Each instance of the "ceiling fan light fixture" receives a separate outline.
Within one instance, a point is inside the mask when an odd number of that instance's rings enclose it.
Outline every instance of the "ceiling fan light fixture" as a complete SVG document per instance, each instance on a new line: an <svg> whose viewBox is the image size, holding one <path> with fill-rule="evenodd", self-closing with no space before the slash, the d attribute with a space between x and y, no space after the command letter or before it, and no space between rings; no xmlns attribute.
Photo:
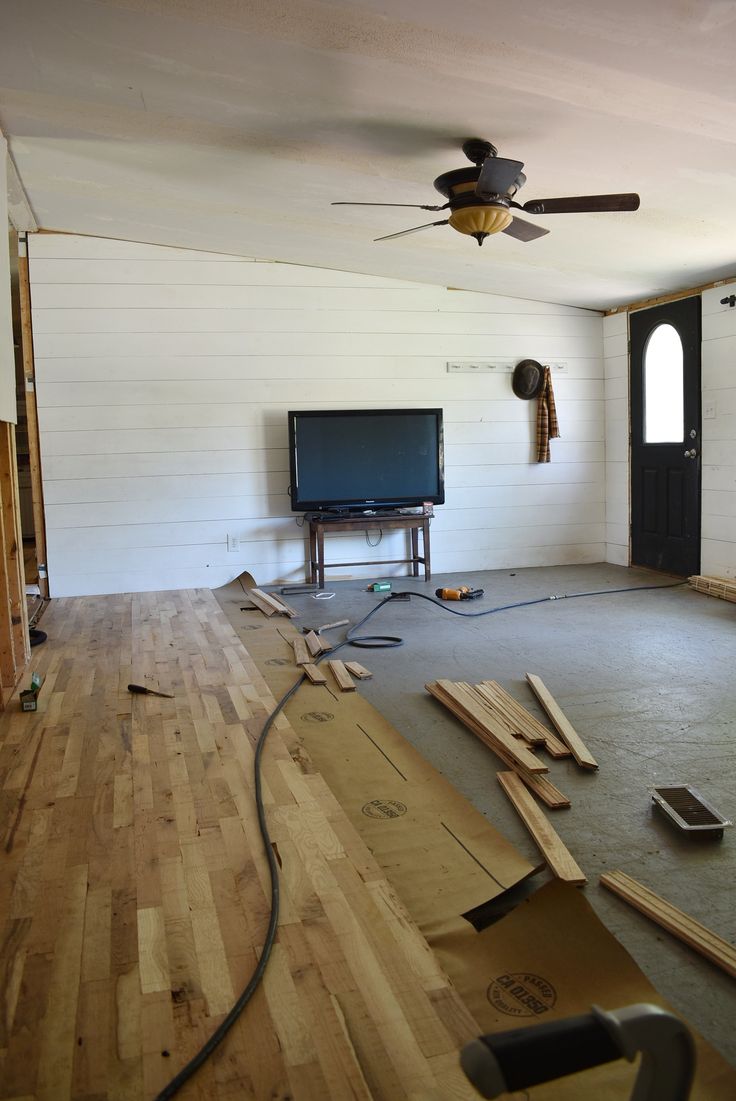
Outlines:
<svg viewBox="0 0 736 1101"><path fill-rule="evenodd" d="M475 205L460 208L452 212L449 223L455 230L461 233L474 236L481 245L485 236L503 231L513 220L512 212L505 206L499 205Z"/></svg>

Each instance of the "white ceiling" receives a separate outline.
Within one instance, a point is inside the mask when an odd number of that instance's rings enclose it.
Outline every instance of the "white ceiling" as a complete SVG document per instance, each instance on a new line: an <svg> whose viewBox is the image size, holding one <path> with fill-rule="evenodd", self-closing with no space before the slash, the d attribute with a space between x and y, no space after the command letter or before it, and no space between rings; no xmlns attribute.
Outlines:
<svg viewBox="0 0 736 1101"><path fill-rule="evenodd" d="M340 0L4 0L0 8L0 124L41 227L314 265L597 308L603 308L733 275L736 270L736 1L728 0L525 0ZM502 234L487 239L483 247L445 226L377 245L372 238L444 216L419 210L330 207L335 199L440 204L431 182L441 172L467 165L459 146L469 136L487 138L506 156L524 161L528 182L519 199L636 190L642 199L637 213L554 215L533 219L553 232L527 245Z"/></svg>

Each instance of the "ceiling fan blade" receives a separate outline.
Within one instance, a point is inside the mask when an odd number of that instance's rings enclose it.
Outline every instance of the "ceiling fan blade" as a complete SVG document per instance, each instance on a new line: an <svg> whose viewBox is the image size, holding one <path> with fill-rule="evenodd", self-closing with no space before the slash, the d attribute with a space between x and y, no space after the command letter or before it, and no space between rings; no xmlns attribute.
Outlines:
<svg viewBox="0 0 736 1101"><path fill-rule="evenodd" d="M638 209L640 204L639 194L634 193L537 199L524 203L522 208L526 213L535 214L586 212L623 211L634 211Z"/></svg>
<svg viewBox="0 0 736 1101"><path fill-rule="evenodd" d="M380 241L392 239L400 237L417 232L426 228L437 226L445 225L449 223L449 219L446 219L432 223L428 223L402 231L374 239L374 241Z"/></svg>
<svg viewBox="0 0 736 1101"><path fill-rule="evenodd" d="M502 232L518 240L525 242L529 242L547 234L549 231L517 217L514 217L512 221Z"/></svg>
<svg viewBox="0 0 736 1101"><path fill-rule="evenodd" d="M369 202L336 201L329 205L360 205L390 207L407 207L417 209L421 209L433 211L440 211L446 209L450 204L448 203L441 205L407 204L393 203Z"/></svg>
<svg viewBox="0 0 736 1101"><path fill-rule="evenodd" d="M520 174L523 167L523 162L490 156L483 161L476 187L476 194L481 198L487 198L493 194L505 195Z"/></svg>

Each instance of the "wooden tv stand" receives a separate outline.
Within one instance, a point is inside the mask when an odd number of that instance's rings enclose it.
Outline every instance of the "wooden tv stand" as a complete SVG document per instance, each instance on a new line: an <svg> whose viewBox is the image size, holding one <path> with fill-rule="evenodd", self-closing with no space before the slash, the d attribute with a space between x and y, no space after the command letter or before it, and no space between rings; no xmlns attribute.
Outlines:
<svg viewBox="0 0 736 1101"><path fill-rule="evenodd" d="M325 569L358 565L376 565L405 563L410 566L410 576L419 577L419 564L424 565L424 580L429 581L431 576L430 561L430 516L422 514L389 513L372 515L354 515L325 518L321 515L309 516L310 562L310 581L323 590ZM375 561L367 560L355 562L325 562L324 547L325 533L367 530L374 528L389 530L403 529L409 531L411 552L408 558ZM422 555L419 554L419 535L422 531Z"/></svg>

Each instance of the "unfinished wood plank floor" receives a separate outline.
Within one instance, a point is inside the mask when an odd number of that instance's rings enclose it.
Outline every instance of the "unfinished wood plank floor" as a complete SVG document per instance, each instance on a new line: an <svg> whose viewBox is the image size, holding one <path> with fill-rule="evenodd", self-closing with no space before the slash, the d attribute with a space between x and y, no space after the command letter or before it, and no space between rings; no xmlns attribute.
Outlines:
<svg viewBox="0 0 736 1101"><path fill-rule="evenodd" d="M37 714L20 713L14 700L0 723L0 1098L117 1100L152 1098L211 1033L245 983L259 954L268 915L268 877L256 824L252 784L253 746L273 699L211 593L205 590L53 601L43 620L50 641L34 653L34 666L46 677ZM264 755L264 785L272 837L282 869L282 909L277 943L261 989L218 1052L181 1093L184 1098L320 1101L324 1099L470 1099L474 1095L458 1068L458 1049L478 1029L375 862L316 771L299 769L278 734L288 726L280 716ZM174 699L128 694L129 681L174 694Z"/></svg>

